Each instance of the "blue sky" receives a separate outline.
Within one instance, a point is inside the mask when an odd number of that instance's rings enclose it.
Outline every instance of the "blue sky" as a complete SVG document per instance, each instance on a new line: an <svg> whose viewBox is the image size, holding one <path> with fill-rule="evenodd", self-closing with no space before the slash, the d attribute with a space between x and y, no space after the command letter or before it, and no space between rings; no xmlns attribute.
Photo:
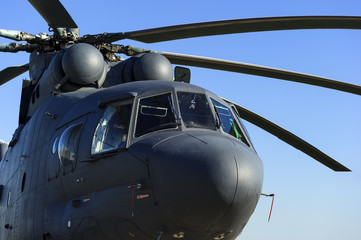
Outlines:
<svg viewBox="0 0 361 240"><path fill-rule="evenodd" d="M299 151L294 149L273 136L248 123L246 125L257 151L264 163L264 193L276 193L275 203L271 221L267 222L271 199L262 197L253 216L238 240L278 239L321 239L336 240L340 239L357 240L361 234L360 222L361 176L361 141L359 137L361 130L361 97L326 89L278 80L218 71L192 68L192 83L206 88L263 116L296 134L353 170L353 173L335 173ZM152 44L144 44L131 41L118 42L155 50L175 52L220 58L308 73L351 83L361 85L361 30L297 30L293 31L251 33L199 38ZM186 23L237 18L310 15L361 15L361 2L357 0L305 0L301 1L277 0L188 1L123 1L63 0L62 2L80 28L82 34L139 30L147 28ZM47 31L47 24L26 0L22 0L3 1L0 19L2 29L21 30L34 34ZM17 124L21 85L21 79L29 77L25 74L20 77L0 87L1 116L0 121L0 139L9 141ZM10 66L27 63L29 55L25 53L1 53L0 69ZM0 39L0 43L8 43L7 39Z"/></svg>

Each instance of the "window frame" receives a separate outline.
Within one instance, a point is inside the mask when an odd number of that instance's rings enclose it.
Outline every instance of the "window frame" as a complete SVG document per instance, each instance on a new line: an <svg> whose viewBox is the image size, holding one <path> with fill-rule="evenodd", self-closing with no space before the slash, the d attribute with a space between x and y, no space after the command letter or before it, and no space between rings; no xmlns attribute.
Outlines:
<svg viewBox="0 0 361 240"><path fill-rule="evenodd" d="M174 92L172 91L167 91L163 92L158 92L153 94L147 95L142 96L137 98L134 105L134 109L133 112L135 113L134 116L132 130L132 137L133 141L136 141L144 137L154 133L157 132L167 131L172 130L179 130L180 126L178 117L179 111L178 104L175 104L174 96L175 96ZM150 98L162 95L167 95L165 94L170 94L170 98L172 102L171 102L173 109L172 111L174 115L176 126L175 128L169 128L161 129L153 131L137 136L135 135L138 121L138 117L141 99ZM174 111L176 112L174 114L173 110Z"/></svg>
<svg viewBox="0 0 361 240"><path fill-rule="evenodd" d="M70 165L73 170L75 168L78 161L78 159L79 153L78 155L79 148L79 144L84 126L84 122L83 121L79 121L81 122L78 122L68 125L64 130L59 136L59 140L57 144L57 152L53 153L56 154L57 154L60 164L60 165L63 169L66 168L70 168ZM79 127L79 129L77 133L77 138L74 143L74 150L75 158L73 161L69 159L66 160L70 163L68 164L64 164L61 155L62 151L61 147L63 147L61 140L66 131L74 131L74 128L78 127Z"/></svg>
<svg viewBox="0 0 361 240"><path fill-rule="evenodd" d="M213 104L207 92L189 91L180 90L176 91L176 97L178 110L177 115L178 113L181 120L182 125L184 129L184 130L189 131L197 130L202 131L207 130L216 131L218 130L217 123L216 113L213 108L214 107L210 107L210 112L212 116L212 120L214 121L214 129L202 127L201 128L195 127L187 127L185 123L182 114L181 109L178 98L178 93L188 93L193 94L204 95L205 98L210 106Z"/></svg>

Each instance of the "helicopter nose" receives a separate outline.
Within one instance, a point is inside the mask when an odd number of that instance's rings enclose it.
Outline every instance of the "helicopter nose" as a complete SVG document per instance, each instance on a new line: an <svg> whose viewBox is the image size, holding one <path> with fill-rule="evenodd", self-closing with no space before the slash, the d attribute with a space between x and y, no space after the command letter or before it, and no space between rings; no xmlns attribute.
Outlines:
<svg viewBox="0 0 361 240"><path fill-rule="evenodd" d="M263 174L263 167L256 153L244 144L230 139L220 134L196 133L191 132L170 138L155 145L149 157L149 170L155 197L162 212L172 223L185 229L191 229L195 231L205 231L214 230L218 226L222 229L243 225L247 222L257 203L262 186Z"/></svg>

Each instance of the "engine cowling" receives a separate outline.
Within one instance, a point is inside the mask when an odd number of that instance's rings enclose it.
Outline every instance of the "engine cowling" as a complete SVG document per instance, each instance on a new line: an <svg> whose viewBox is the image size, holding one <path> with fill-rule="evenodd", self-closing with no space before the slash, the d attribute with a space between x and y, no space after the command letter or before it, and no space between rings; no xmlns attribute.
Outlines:
<svg viewBox="0 0 361 240"><path fill-rule="evenodd" d="M32 94L25 97L29 102L29 108L24 112L27 112L27 116L31 116L44 101L51 97L57 92L70 92L82 89L97 88L101 88L106 78L109 67L102 54L97 48L89 44L83 43L78 44L75 44L54 54L44 54L32 53L30 61L30 69L33 70L30 76L32 81L37 81ZM47 67L42 68L41 66L45 66L49 64ZM42 69L41 73L38 69Z"/></svg>
<svg viewBox="0 0 361 240"><path fill-rule="evenodd" d="M118 80L118 84L123 83L135 81L152 80L164 80L173 81L173 71L172 66L168 59L161 54L153 53L143 53L145 54L140 54L130 58L119 64L119 69L115 71L121 71L120 77Z"/></svg>
<svg viewBox="0 0 361 240"><path fill-rule="evenodd" d="M168 80L173 81L173 72L171 64L167 58L162 55L154 53L141 54L143 55L138 57L133 66L134 78L135 81L146 80Z"/></svg>
<svg viewBox="0 0 361 240"><path fill-rule="evenodd" d="M74 84L83 85L89 85L98 82L98 86L102 85L105 79L107 70L107 65L104 59L102 54L96 48L91 45L84 43L79 43L72 46L65 50L62 59L62 67L64 72L68 77L70 82Z"/></svg>

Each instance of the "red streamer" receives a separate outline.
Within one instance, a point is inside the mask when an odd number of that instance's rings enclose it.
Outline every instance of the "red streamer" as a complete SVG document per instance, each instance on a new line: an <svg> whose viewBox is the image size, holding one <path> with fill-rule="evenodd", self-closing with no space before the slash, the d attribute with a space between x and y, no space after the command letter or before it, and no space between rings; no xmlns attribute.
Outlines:
<svg viewBox="0 0 361 240"><path fill-rule="evenodd" d="M271 216L273 208L275 194L270 194L269 196L271 197L272 195L272 200L270 212L268 220L269 223Z"/></svg>

